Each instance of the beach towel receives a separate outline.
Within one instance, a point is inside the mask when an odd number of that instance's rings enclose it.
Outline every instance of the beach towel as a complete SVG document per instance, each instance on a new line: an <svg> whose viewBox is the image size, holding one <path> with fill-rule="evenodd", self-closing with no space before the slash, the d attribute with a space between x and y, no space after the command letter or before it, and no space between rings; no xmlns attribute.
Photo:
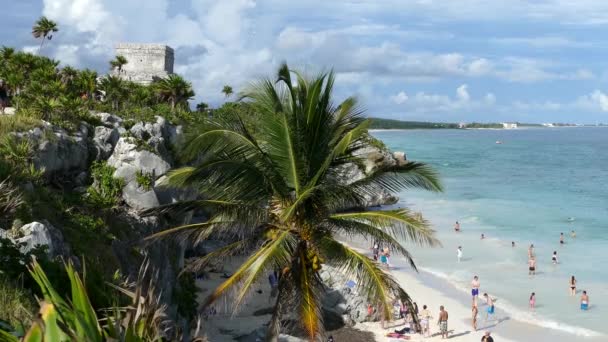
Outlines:
<svg viewBox="0 0 608 342"><path fill-rule="evenodd" d="M387 337L397 338L398 339L408 340L412 337L403 334L393 333L387 333Z"/></svg>

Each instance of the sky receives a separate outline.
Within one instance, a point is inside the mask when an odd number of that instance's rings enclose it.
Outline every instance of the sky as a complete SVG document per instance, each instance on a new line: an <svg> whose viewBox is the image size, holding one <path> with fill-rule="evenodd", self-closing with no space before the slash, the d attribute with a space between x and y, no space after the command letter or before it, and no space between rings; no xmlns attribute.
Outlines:
<svg viewBox="0 0 608 342"><path fill-rule="evenodd" d="M455 122L498 122L502 121L595 123L608 121L608 1L602 0L347 0L220 0L1 0L3 9L0 13L0 44L35 52L39 43L31 35L31 26L42 14L58 23L60 30L40 52L67 65L107 72L114 45L120 42L165 43L175 49L175 71L191 81L197 95L194 102L204 101L216 107L226 101L220 89L227 83L237 92L259 78L273 76L280 62L287 61L290 67L312 74L332 69L336 74L335 95L337 102L351 95L357 96L369 116L408 120Z"/></svg>

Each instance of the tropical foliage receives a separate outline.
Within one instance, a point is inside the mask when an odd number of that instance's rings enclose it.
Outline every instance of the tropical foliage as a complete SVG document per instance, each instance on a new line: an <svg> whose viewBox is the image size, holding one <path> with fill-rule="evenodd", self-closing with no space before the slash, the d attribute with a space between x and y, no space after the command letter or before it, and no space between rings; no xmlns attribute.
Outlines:
<svg viewBox="0 0 608 342"><path fill-rule="evenodd" d="M121 55L117 55L114 59L110 61L110 66L111 70L114 70L118 72L119 74L122 70L123 66L127 64L128 62L129 61L125 57Z"/></svg>
<svg viewBox="0 0 608 342"><path fill-rule="evenodd" d="M152 235L150 239L172 236L195 244L214 234L235 241L193 262L187 270L198 271L211 261L239 254L248 256L233 274L209 295L204 304L209 305L221 298L231 298L235 311L245 300L257 282L274 270L280 271L279 287L270 329L272 339L281 331L281 317L288 312L297 312L301 326L313 341L324 334L320 299L324 288L319 275L323 263L334 265L357 280L358 289L380 308L384 319L390 319L391 301L398 297L411 305L408 295L396 281L363 253L341 242L340 237L358 236L380 241L394 253L403 255L415 269L413 258L402 243L414 243L433 246L439 244L428 222L406 209L378 211L364 211L365 197L377 195L380 190L398 191L412 187L439 192L442 188L434 170L422 163L410 162L402 166L385 166L362 179L349 184L344 178L344 164L357 161L357 151L367 146L366 133L370 123L353 97L339 104L332 102L333 73L325 73L311 79L290 71L287 65L282 65L275 79L268 79L255 83L242 94L247 104L257 115L257 131L253 134L241 120L207 120L199 130L194 131L184 150L184 158L194 165L174 170L167 181L171 186L196 188L205 200L186 201L157 208L153 212L179 211L202 207L211 212L211 218L203 223L181 226Z"/></svg>
<svg viewBox="0 0 608 342"><path fill-rule="evenodd" d="M182 77L176 74L172 74L166 78L158 80L154 84L154 89L160 100L169 102L173 111L177 107L184 109L188 107L188 101L194 97L194 92L192 89L192 85Z"/></svg>
<svg viewBox="0 0 608 342"><path fill-rule="evenodd" d="M231 86L227 85L225 85L222 89L222 93L224 94L226 98L230 97L233 93L233 88Z"/></svg>
<svg viewBox="0 0 608 342"><path fill-rule="evenodd" d="M53 37L52 33L57 32L58 28L57 24L53 21L44 16L38 19L32 29L32 33L33 37L37 39L41 39L41 45L40 43L39 52L42 47L44 41L48 39L50 41Z"/></svg>

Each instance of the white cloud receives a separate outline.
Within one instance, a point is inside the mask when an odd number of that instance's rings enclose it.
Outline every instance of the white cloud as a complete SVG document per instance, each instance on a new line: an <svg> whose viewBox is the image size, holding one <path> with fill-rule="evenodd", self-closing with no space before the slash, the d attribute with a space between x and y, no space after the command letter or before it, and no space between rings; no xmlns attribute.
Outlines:
<svg viewBox="0 0 608 342"><path fill-rule="evenodd" d="M496 101L496 96L492 93L487 93L484 99L486 103L491 105L495 103Z"/></svg>
<svg viewBox="0 0 608 342"><path fill-rule="evenodd" d="M409 98L407 94L403 91L402 91L397 94L391 97L391 99L394 103L398 104L402 104L406 102L408 99Z"/></svg>
<svg viewBox="0 0 608 342"><path fill-rule="evenodd" d="M506 45L524 46L536 48L573 48L590 47L594 44L571 39L566 37L554 36L545 36L543 37L517 37L495 38L490 39L490 42L497 44Z"/></svg>
<svg viewBox="0 0 608 342"><path fill-rule="evenodd" d="M456 89L457 97L460 101L464 102L468 102L470 100L470 96L468 92L468 86L465 84L463 84Z"/></svg>
<svg viewBox="0 0 608 342"><path fill-rule="evenodd" d="M600 90L596 90L591 93L587 95L582 96L577 100L576 105L584 109L595 110L599 110L603 112L608 112L608 95Z"/></svg>

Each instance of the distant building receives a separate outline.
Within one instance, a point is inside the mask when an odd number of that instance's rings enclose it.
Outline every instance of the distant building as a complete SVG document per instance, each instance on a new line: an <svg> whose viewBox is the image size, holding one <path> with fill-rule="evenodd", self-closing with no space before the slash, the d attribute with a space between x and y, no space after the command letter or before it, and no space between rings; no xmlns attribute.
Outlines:
<svg viewBox="0 0 608 342"><path fill-rule="evenodd" d="M149 84L156 79L160 78L164 78L173 73L174 59L174 51L170 46L159 44L122 43L115 46L116 55L123 55L127 60L127 64L124 65L120 73L114 71L113 73L126 80L141 84Z"/></svg>
<svg viewBox="0 0 608 342"><path fill-rule="evenodd" d="M514 129L518 128L518 124L517 123L513 123L505 122L506 123L502 123L504 129Z"/></svg>
<svg viewBox="0 0 608 342"><path fill-rule="evenodd" d="M542 126L547 127L554 127L554 124L552 123L543 123Z"/></svg>
<svg viewBox="0 0 608 342"><path fill-rule="evenodd" d="M458 128L463 129L467 127L467 124L463 122L461 122L458 124Z"/></svg>

